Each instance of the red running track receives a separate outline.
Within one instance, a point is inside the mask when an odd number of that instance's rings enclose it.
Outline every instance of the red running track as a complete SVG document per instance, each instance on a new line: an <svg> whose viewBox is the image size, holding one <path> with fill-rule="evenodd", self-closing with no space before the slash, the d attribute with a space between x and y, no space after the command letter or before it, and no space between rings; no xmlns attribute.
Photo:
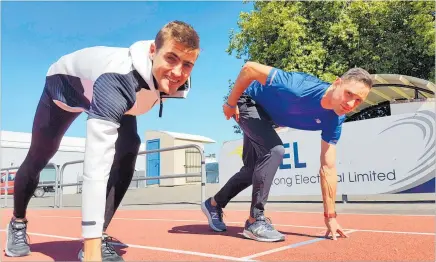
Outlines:
<svg viewBox="0 0 436 262"><path fill-rule="evenodd" d="M145 261L168 260L199 261L218 260L295 261L435 261L435 237L433 216L371 215L355 214L342 214L338 219L343 228L349 232L349 239L339 238L337 242L323 237L325 228L321 214L310 213L276 212L269 211L268 215L277 229L286 235L285 242L265 243L245 239L241 234L248 212L230 210L225 212L224 218L228 228L227 232L217 233L209 229L206 218L200 210L119 210L107 232L117 239L117 248L126 261ZM4 251L0 261L77 261L77 253L81 246L80 210L49 209L47 210L30 210L28 214L28 232L30 239L32 254L26 257L16 258L5 257ZM2 227L0 233L3 251L5 242L5 226L8 222L12 213L9 208L1 212Z"/></svg>

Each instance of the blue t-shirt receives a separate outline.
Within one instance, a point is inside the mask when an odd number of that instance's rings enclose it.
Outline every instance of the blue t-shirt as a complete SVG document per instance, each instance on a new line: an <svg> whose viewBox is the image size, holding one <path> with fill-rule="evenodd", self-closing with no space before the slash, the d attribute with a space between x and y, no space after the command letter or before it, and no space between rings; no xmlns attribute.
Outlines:
<svg viewBox="0 0 436 262"><path fill-rule="evenodd" d="M331 144L336 144L339 139L341 134L342 124L345 119L345 115L339 116L332 110L324 109L321 105L321 100L327 89L331 84L323 81L309 74L298 72L288 72L275 68L273 68L267 78L265 86L256 80L252 82L245 92L248 95L266 111L277 125L287 127L304 130L321 130L321 136L324 141Z"/></svg>

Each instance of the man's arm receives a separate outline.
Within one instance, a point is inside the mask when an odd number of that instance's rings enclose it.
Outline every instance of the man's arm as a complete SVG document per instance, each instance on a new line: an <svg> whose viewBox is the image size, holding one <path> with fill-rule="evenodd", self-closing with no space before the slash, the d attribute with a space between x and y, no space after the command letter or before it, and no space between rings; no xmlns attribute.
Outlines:
<svg viewBox="0 0 436 262"><path fill-rule="evenodd" d="M336 146L325 141L321 140L320 170L321 184L321 188L323 200L324 208L324 213L331 215L335 213L335 206L337 183L336 156Z"/></svg>
<svg viewBox="0 0 436 262"><path fill-rule="evenodd" d="M239 74L236 80L233 88L228 98L228 104L232 106L236 105L239 98L242 94L245 91L252 81L256 80L265 86L268 76L272 69L272 67L258 63L249 61L244 65Z"/></svg>

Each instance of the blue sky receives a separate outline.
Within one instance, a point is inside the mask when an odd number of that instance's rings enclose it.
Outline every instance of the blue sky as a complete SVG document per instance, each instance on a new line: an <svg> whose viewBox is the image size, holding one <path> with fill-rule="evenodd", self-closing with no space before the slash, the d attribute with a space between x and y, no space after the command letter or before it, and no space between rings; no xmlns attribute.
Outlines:
<svg viewBox="0 0 436 262"><path fill-rule="evenodd" d="M45 75L49 66L61 56L68 53L88 46L101 45L127 47L139 40L153 39L158 30L166 23L172 20L182 20L193 25L200 35L202 52L194 68L192 75L193 88L187 100L168 101L164 104L163 119L158 117L158 106L148 113L138 117L138 129L143 143L145 130L162 130L201 135L211 138L218 142L205 148L206 153L218 153L223 141L237 139L242 136L233 133L233 120L226 120L222 112L223 96L228 92L228 79L235 80L244 62L225 52L229 42L229 29L237 29L237 23L240 12L250 10L252 5L234 1L226 2L222 1L212 2L206 1L152 2L1 2L1 129L9 131L31 132L34 113L44 84ZM66 136L85 137L86 114L82 114L67 131Z"/></svg>

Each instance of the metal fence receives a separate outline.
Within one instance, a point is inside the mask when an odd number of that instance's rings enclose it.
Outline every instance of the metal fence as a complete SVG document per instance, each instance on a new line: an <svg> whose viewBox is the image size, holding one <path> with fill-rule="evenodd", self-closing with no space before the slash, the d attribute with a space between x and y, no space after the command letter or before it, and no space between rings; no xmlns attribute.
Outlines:
<svg viewBox="0 0 436 262"><path fill-rule="evenodd" d="M185 149L189 149L198 151L199 155L196 162L200 162L196 171L198 172L187 172L184 174L178 174L168 175L156 177L133 177L132 182L136 181L155 180L167 179L176 178L198 178L199 181L201 181L201 199L202 203L205 199L206 193L206 177L205 158L204 153L201 147L197 145L193 144L187 145L163 148L159 149L142 151L138 152L138 155L145 155L151 153L170 151ZM56 172L56 176L55 183L51 184L45 184L48 186L54 186L55 190L54 194L54 208L59 208L63 207L63 189L66 187L74 186L78 187L82 185L83 181L79 181L74 183L64 183L64 171L66 167L74 164L83 163L85 160L77 160L64 163L59 169L57 165L50 163L46 166L53 166ZM6 178L4 187L5 203L4 207L7 207L8 188L10 188L8 185L9 170L17 169L20 167L10 167L8 168L2 168L1 171L6 171Z"/></svg>
<svg viewBox="0 0 436 262"><path fill-rule="evenodd" d="M4 183L4 206L1 207L6 207L9 205L7 204L8 198L8 189L13 187L8 186L9 182L9 171L19 169L19 165L15 167L2 168L1 167L0 172L6 171ZM57 202L58 195L59 181L59 170L57 165L53 163L49 163L45 166L47 167L52 166L55 170L56 175L55 182L53 183L45 183L44 186L52 186L55 188L54 197L54 203L53 207L55 207Z"/></svg>
<svg viewBox="0 0 436 262"><path fill-rule="evenodd" d="M201 155L198 151L198 150L193 149L189 148L185 150L185 173L194 173L201 172L202 167L199 160L201 159ZM187 183L196 182L200 182L202 178L194 177L187 177L186 180Z"/></svg>

